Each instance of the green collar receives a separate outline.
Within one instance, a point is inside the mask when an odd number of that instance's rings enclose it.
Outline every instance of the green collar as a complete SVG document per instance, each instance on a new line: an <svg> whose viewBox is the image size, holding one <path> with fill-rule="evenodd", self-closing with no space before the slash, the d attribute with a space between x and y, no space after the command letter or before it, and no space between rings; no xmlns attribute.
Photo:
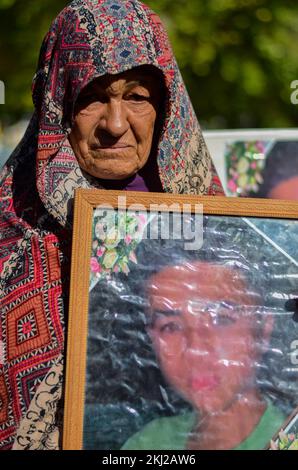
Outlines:
<svg viewBox="0 0 298 470"><path fill-rule="evenodd" d="M130 438L121 449L128 450L185 450L186 448L188 437L195 424L196 416L194 412L190 412L179 416L158 418L149 423L139 432ZM281 427L285 419L280 410L268 402L266 410L253 432L241 443L232 450L259 450L265 447L273 436Z"/></svg>

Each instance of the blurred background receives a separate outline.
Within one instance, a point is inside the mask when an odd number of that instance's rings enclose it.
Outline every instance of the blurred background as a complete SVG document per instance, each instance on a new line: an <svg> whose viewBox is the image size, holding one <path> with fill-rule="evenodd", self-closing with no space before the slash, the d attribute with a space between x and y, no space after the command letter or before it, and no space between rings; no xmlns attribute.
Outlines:
<svg viewBox="0 0 298 470"><path fill-rule="evenodd" d="M298 3L292 0L147 0L147 4L159 14L165 23L176 56L194 106L203 129L226 129L296 128L298 119L298 105L291 104L291 83L298 78L297 42L298 38ZM5 104L0 105L0 157L3 161L20 136L33 109L30 89L37 62L41 42L55 15L70 2L63 0L0 0L0 78L5 84Z"/></svg>

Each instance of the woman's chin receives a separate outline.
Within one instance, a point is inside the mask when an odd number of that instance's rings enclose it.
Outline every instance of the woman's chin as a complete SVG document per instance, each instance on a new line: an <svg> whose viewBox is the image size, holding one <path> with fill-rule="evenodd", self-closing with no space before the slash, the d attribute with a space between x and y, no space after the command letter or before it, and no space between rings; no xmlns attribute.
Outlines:
<svg viewBox="0 0 298 470"><path fill-rule="evenodd" d="M94 177L107 180L114 181L116 180L119 181L129 178L133 176L137 173L138 169L137 167L133 166L134 167L121 169L122 168L113 168L115 169L111 170L108 168L100 168L94 167L85 169L85 171Z"/></svg>

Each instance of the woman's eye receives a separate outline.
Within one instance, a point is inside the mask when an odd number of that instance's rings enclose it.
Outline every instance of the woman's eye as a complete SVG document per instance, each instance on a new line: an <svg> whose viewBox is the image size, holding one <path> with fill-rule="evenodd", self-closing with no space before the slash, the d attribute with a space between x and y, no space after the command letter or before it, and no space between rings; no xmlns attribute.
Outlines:
<svg viewBox="0 0 298 470"><path fill-rule="evenodd" d="M149 99L149 97L136 93L132 93L128 95L127 95L125 99L127 100L141 102L150 100Z"/></svg>
<svg viewBox="0 0 298 470"><path fill-rule="evenodd" d="M159 330L162 333L173 333L181 331L182 329L181 325L175 322L169 322L160 327Z"/></svg>
<svg viewBox="0 0 298 470"><path fill-rule="evenodd" d="M97 99L97 97L96 93L94 93L90 92L90 93L83 95L81 99L86 100Z"/></svg>
<svg viewBox="0 0 298 470"><path fill-rule="evenodd" d="M95 102L99 102L103 103L107 100L106 99L104 96L97 93L90 93L83 96L82 96L81 100L83 103L87 103L90 104Z"/></svg>

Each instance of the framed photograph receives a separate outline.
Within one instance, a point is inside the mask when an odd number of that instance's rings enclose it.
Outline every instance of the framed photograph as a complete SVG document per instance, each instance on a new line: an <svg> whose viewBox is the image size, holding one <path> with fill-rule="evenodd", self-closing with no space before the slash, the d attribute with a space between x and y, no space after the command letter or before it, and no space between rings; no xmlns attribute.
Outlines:
<svg viewBox="0 0 298 470"><path fill-rule="evenodd" d="M298 409L297 407L289 418L288 418L279 431L273 438L270 443L270 450L298 450Z"/></svg>
<svg viewBox="0 0 298 470"><path fill-rule="evenodd" d="M260 140L238 141L226 144L225 155L227 174L227 189L226 194L230 196L237 196L267 198L288 199L297 199L297 194L298 176L297 172L298 160L297 154L298 148L298 140L277 140L276 138L271 140ZM297 174L297 180L293 181L293 187L286 183L296 176Z"/></svg>
<svg viewBox="0 0 298 470"><path fill-rule="evenodd" d="M70 304L68 323L63 449L135 450L270 449L270 443L297 407L298 367L298 203L289 201L211 197L150 193L91 190L76 191L74 214Z"/></svg>
<svg viewBox="0 0 298 470"><path fill-rule="evenodd" d="M259 191L264 182L264 176L263 172L266 164L267 158L276 144L278 145L283 142L298 142L298 130L293 128L291 129L265 129L211 130L203 132L207 146L212 156L226 195L230 196L261 197L270 197L263 194L262 196L258 196ZM279 169L273 164L271 169L275 170L277 175L280 175L280 171L284 172L287 168ZM293 163L295 162L295 152L291 151ZM279 159L272 155L272 161L276 160L278 165ZM286 167L290 167L285 157Z"/></svg>

